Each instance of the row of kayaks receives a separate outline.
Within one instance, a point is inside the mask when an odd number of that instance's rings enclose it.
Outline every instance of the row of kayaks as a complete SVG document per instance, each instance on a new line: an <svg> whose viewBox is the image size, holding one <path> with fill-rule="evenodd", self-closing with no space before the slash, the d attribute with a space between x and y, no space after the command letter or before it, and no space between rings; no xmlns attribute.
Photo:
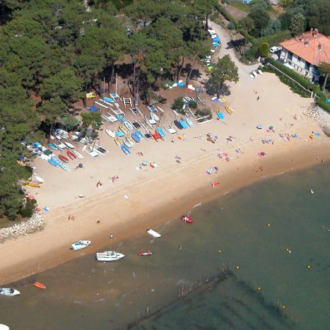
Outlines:
<svg viewBox="0 0 330 330"><path fill-rule="evenodd" d="M68 165L65 164L69 162L69 158L72 160L78 159L82 159L83 157L80 153L74 150L72 151L67 151L67 153L68 159L67 157L63 155L59 155L58 157L54 155L48 160L49 163L55 167L60 167L66 171L70 171L70 169Z"/></svg>

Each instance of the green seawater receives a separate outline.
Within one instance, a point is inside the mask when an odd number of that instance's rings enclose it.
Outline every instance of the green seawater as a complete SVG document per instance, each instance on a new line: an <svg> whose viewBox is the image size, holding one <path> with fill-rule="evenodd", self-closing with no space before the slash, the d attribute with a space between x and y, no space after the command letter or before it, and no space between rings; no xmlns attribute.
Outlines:
<svg viewBox="0 0 330 330"><path fill-rule="evenodd" d="M127 255L123 260L113 263L97 263L92 255L87 255L52 269L12 284L21 291L21 296L12 298L0 296L0 323L5 323L13 329L111 329L126 328L127 324L147 315L153 316L139 324L138 329L330 329L330 202L330 164L323 164L306 170L281 175L252 185L195 208L190 212L195 222L191 225L181 222L179 218L171 219L162 227L152 228L162 234L161 238L152 240L143 227L136 236L124 241L117 237L105 249L115 250ZM233 275L222 281L215 280L205 283L183 298L178 297L200 282L213 278L221 269L230 269ZM47 285L47 291L37 290L32 284L35 279ZM137 257L138 251L151 250L155 253L150 257Z"/></svg>

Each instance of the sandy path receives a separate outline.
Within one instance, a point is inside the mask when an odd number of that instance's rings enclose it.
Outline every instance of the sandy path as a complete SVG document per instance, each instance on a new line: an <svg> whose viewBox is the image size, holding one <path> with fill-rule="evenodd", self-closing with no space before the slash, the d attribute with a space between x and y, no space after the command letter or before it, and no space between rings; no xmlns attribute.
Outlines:
<svg viewBox="0 0 330 330"><path fill-rule="evenodd" d="M41 208L47 206L51 209L45 216L47 224L44 231L4 243L1 247L0 256L0 283L9 282L53 266L84 254L94 252L110 242L109 235L114 234L116 240L133 235L143 234L147 228L160 229L165 221L191 209L198 202L205 201L259 179L303 166L310 165L328 157L326 150L329 146L330 140L323 135L312 140L308 137L312 131L320 131L316 123L302 115L303 109L310 104L311 99L304 99L293 93L273 75L266 73L253 80L249 76L246 68L242 66L240 83L231 85L231 94L228 98L228 104L236 110L232 116L227 115L224 122L216 120L184 131L180 131L178 136L173 136L174 144L168 136L164 142L144 141L139 145L134 146L132 156L126 156L105 133L101 134L100 144L108 149L109 153L102 158L95 160L84 152L84 170L67 172L53 168L43 160L38 159L34 162L38 173L46 182L38 192L31 187L30 192L36 194ZM91 248L78 252L69 251L70 244L80 239L92 239ZM148 165L137 172L136 167L144 160L157 163L158 167L153 169ZM301 139L282 140L278 133L301 135ZM208 176L204 171L213 166L219 167L218 175ZM271 125L275 127L276 133L256 129L257 124L262 124L266 128ZM205 135L210 132L219 138L215 144L208 142ZM217 157L219 151L229 153L229 161ZM261 139L274 139L274 144L262 144ZM210 180L221 182L217 188L211 188ZM112 183L108 178L114 175L120 176L116 183ZM182 158L181 165L175 162L176 154ZM95 188L98 179L104 184L101 188ZM75 221L68 221L68 215L75 215ZM83 200L74 197L84 194L87 198ZM258 152L266 152L266 157L259 157ZM161 121L170 121L171 113ZM213 108L222 107L222 104L212 104ZM71 167L77 166L78 161L73 161ZM138 156L135 152L143 152L144 156ZM239 147L244 153L235 153ZM233 135L232 142L226 139ZM80 151L82 146L76 145Z"/></svg>

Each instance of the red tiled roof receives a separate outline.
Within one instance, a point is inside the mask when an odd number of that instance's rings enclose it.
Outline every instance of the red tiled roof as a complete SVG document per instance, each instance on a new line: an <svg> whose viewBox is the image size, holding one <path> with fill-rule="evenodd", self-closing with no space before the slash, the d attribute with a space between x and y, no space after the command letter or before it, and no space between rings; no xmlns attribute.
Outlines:
<svg viewBox="0 0 330 330"><path fill-rule="evenodd" d="M281 46L296 55L313 65L318 66L323 62L330 63L330 39L322 34L314 32L309 32L304 34L299 38L294 38L280 43Z"/></svg>

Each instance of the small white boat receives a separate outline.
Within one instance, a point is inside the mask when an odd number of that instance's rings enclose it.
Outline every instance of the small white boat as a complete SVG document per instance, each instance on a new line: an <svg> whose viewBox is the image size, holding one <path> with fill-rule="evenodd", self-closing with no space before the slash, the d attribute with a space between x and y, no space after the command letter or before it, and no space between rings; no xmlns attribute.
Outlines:
<svg viewBox="0 0 330 330"><path fill-rule="evenodd" d="M44 181L41 177L37 176L35 176L36 182L37 180L40 184L44 183Z"/></svg>
<svg viewBox="0 0 330 330"><path fill-rule="evenodd" d="M121 259L125 257L125 255L114 251L106 251L102 252L96 253L96 257L97 261L107 262L110 261L116 261Z"/></svg>
<svg viewBox="0 0 330 330"><path fill-rule="evenodd" d="M0 288L0 294L6 296L15 296L20 295L20 292L17 290L13 288Z"/></svg>
<svg viewBox="0 0 330 330"><path fill-rule="evenodd" d="M64 142L64 143L69 149L73 149L76 147L74 145L68 142Z"/></svg>
<svg viewBox="0 0 330 330"><path fill-rule="evenodd" d="M126 121L125 120L124 124L126 128L130 131L132 131L134 128L132 124L130 122Z"/></svg>
<svg viewBox="0 0 330 330"><path fill-rule="evenodd" d="M78 151L74 150L72 151L76 156L77 158L82 159L84 158L83 155L81 155Z"/></svg>
<svg viewBox="0 0 330 330"><path fill-rule="evenodd" d="M116 135L115 134L112 130L108 129L106 129L106 133L112 138L115 138Z"/></svg>
<svg viewBox="0 0 330 330"><path fill-rule="evenodd" d="M91 244L91 241L87 240L81 240L77 242L72 244L71 246L74 251L83 249L87 247Z"/></svg>
<svg viewBox="0 0 330 330"><path fill-rule="evenodd" d="M0 324L0 330L9 330L11 329L7 326L3 324Z"/></svg>
<svg viewBox="0 0 330 330"><path fill-rule="evenodd" d="M68 147L62 142L58 144L57 145L60 150L65 149Z"/></svg>
<svg viewBox="0 0 330 330"><path fill-rule="evenodd" d="M310 190L311 194L315 194L314 193L313 189Z"/></svg>
<svg viewBox="0 0 330 330"><path fill-rule="evenodd" d="M161 236L161 234L160 234L155 231L151 229L147 229L147 233L156 238L162 237Z"/></svg>

